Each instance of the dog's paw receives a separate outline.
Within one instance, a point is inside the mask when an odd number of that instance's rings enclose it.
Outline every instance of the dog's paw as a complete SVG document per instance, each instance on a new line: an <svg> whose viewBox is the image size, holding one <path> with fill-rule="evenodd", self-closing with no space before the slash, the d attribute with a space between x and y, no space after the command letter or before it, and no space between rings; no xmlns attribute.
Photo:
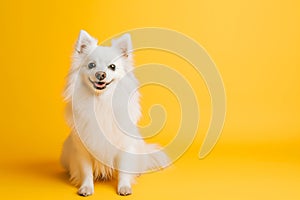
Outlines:
<svg viewBox="0 0 300 200"><path fill-rule="evenodd" d="M118 194L122 196L125 196L133 194L132 193L132 191L130 187L128 186L123 186L118 189Z"/></svg>
<svg viewBox="0 0 300 200"><path fill-rule="evenodd" d="M85 186L81 186L83 187L80 187L78 191L78 195L86 197L87 196L89 196L93 194L93 188L91 187Z"/></svg>

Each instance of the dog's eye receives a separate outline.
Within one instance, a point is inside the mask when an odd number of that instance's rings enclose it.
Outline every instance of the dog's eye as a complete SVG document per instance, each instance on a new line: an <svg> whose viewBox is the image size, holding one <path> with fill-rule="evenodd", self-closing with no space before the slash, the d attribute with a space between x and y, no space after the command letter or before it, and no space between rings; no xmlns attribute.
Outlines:
<svg viewBox="0 0 300 200"><path fill-rule="evenodd" d="M114 64L112 64L108 66L108 68L114 71L115 71L116 67Z"/></svg>
<svg viewBox="0 0 300 200"><path fill-rule="evenodd" d="M94 63L89 63L88 66L89 69L95 68L96 66L96 64Z"/></svg>

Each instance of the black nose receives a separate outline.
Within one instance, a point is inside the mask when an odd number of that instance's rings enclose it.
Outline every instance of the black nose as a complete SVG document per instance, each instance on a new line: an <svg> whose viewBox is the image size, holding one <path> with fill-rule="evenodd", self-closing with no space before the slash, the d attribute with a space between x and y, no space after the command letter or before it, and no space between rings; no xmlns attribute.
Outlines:
<svg viewBox="0 0 300 200"><path fill-rule="evenodd" d="M95 77L99 80L101 81L102 80L106 78L106 73L102 71L99 71L95 73Z"/></svg>

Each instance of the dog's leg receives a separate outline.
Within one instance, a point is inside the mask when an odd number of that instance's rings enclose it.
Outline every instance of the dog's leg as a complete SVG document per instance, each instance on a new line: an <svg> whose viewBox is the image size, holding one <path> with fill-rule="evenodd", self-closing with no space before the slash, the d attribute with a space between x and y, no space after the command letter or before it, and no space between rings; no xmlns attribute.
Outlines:
<svg viewBox="0 0 300 200"><path fill-rule="evenodd" d="M120 172L119 171L118 184L118 194L122 196L126 196L132 194L131 184L134 178L134 175L128 173Z"/></svg>
<svg viewBox="0 0 300 200"><path fill-rule="evenodd" d="M93 194L94 190L93 173L93 169L91 159L87 158L82 158L80 162L80 168L81 172L80 174L82 182L80 187L78 191L78 194L82 196L88 196Z"/></svg>
<svg viewBox="0 0 300 200"><path fill-rule="evenodd" d="M86 196L93 194L94 189L93 178L93 165L92 160L89 154L83 147L80 143L76 142L77 140L74 139L73 135L70 135L67 139L64 144L63 151L61 157L61 161L64 167L68 170L70 175L70 179L75 186L80 185L78 192L79 195Z"/></svg>
<svg viewBox="0 0 300 200"><path fill-rule="evenodd" d="M131 155L127 153L122 153L120 157L119 156L118 165L119 169L118 178L118 194L124 196L132 194L132 192L131 185L134 180L136 176L136 175L133 170L134 168L135 170L135 165L137 164L136 159Z"/></svg>
<svg viewBox="0 0 300 200"><path fill-rule="evenodd" d="M70 155L70 163L69 167L71 178L71 179L75 185L80 185L80 187L78 191L78 194L82 196L87 196L92 195L94 191L93 174L93 167L91 158L87 152L80 146L78 145L79 146L74 146L74 148L72 152L72 155Z"/></svg>

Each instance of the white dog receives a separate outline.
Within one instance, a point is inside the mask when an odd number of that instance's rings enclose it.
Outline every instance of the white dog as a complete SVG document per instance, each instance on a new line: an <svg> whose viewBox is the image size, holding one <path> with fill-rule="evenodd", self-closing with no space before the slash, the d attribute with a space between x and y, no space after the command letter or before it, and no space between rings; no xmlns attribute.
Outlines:
<svg viewBox="0 0 300 200"><path fill-rule="evenodd" d="M169 162L168 157L155 145L146 144L140 136L138 129L136 126L141 114L141 109L139 103L138 82L133 73L132 47L130 35L126 34L116 40L112 40L112 47L97 46L97 40L92 37L85 31L81 31L75 47L73 58L73 62L71 67L65 92L65 98L67 102L67 119L72 130L71 133L64 143L61 159L62 164L69 171L71 181L79 187L78 194L84 196L92 195L94 191L94 180L99 179L110 179L117 175L118 181L117 192L121 195L128 195L132 193L131 185L137 175L150 170L160 169L167 166Z"/></svg>

